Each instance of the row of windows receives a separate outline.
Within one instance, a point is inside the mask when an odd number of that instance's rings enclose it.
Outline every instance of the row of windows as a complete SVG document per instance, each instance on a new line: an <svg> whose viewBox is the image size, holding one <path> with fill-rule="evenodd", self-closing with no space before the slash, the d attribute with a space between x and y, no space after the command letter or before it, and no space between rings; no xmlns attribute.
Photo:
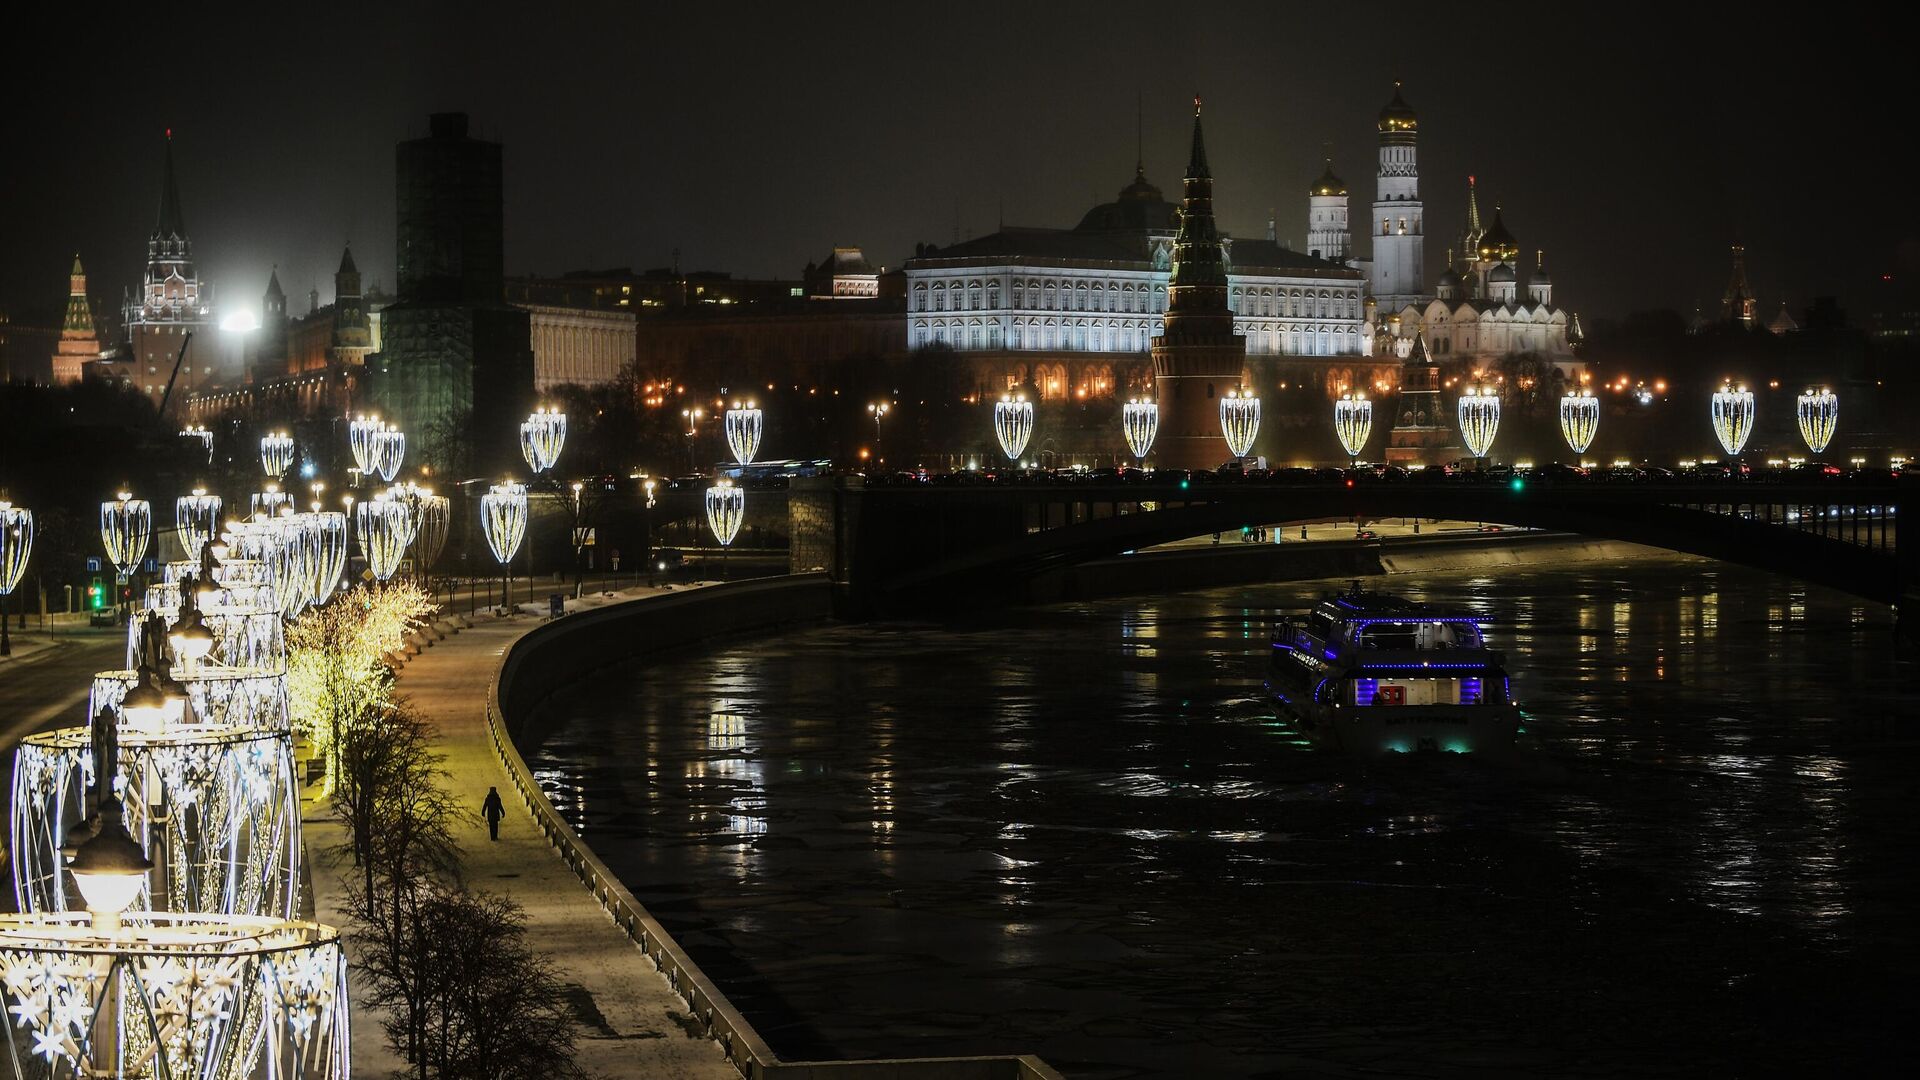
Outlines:
<svg viewBox="0 0 1920 1080"><path fill-rule="evenodd" d="M1128 313L1163 313L1166 308L1166 286L1099 283L1015 282L1010 289L1011 308ZM1233 287L1228 305L1237 313L1254 316L1358 318L1360 301L1356 293L1306 289ZM912 311L1000 310L1000 285L998 281L914 285Z"/></svg>
<svg viewBox="0 0 1920 1080"><path fill-rule="evenodd" d="M998 321L975 321L968 323L916 323L912 346L919 348L938 343L962 350L1043 350L1141 352L1151 349L1153 336L1148 328L1137 325L1099 324L1094 325L1016 322L1004 332ZM1358 354L1362 337L1356 326L1311 327L1257 328L1245 332L1249 352L1296 355L1327 355Z"/></svg>

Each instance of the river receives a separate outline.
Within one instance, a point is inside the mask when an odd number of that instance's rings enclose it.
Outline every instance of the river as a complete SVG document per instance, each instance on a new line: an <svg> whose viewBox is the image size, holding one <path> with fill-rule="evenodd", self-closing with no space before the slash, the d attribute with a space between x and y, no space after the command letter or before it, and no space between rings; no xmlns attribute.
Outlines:
<svg viewBox="0 0 1920 1080"><path fill-rule="evenodd" d="M1260 691L1272 620L1341 583L1286 583L1019 610L964 622L833 626L685 651L589 680L549 705L549 736L526 756L558 807L786 1059L1035 1052L1071 1077L1831 1075L1884 1068L1906 1028L1916 950L1916 669L1896 652L1885 608L1761 573L1679 558L1373 579L1369 585L1472 611L1509 662L1528 727L1513 763L1422 757L1363 766L1309 747L1275 717Z"/></svg>

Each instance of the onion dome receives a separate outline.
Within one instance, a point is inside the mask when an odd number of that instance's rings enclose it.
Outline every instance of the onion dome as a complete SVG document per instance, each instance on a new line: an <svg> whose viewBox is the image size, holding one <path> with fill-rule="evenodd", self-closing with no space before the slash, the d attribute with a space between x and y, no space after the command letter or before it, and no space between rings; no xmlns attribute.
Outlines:
<svg viewBox="0 0 1920 1080"><path fill-rule="evenodd" d="M1536 265L1531 280L1534 285L1546 285L1551 283L1551 278L1544 264L1544 257L1543 250L1536 250Z"/></svg>
<svg viewBox="0 0 1920 1080"><path fill-rule="evenodd" d="M1494 223L1479 240L1479 258L1484 261L1510 262L1518 257L1519 251L1516 241L1504 225L1501 208L1496 205L1496 214Z"/></svg>
<svg viewBox="0 0 1920 1080"><path fill-rule="evenodd" d="M1380 112L1378 126L1379 132L1413 132L1417 130L1417 115L1404 100L1401 93L1401 84L1396 80L1394 97Z"/></svg>
<svg viewBox="0 0 1920 1080"><path fill-rule="evenodd" d="M1314 196L1347 196L1349 193L1347 185L1334 172L1329 158L1324 173L1312 186L1309 193Z"/></svg>
<svg viewBox="0 0 1920 1080"><path fill-rule="evenodd" d="M1488 280L1495 284L1515 283L1518 277L1512 266L1503 263L1491 269L1488 274Z"/></svg>
<svg viewBox="0 0 1920 1080"><path fill-rule="evenodd" d="M1458 289L1461 284L1461 279L1452 266L1448 266L1439 277L1437 284L1439 288L1452 289Z"/></svg>

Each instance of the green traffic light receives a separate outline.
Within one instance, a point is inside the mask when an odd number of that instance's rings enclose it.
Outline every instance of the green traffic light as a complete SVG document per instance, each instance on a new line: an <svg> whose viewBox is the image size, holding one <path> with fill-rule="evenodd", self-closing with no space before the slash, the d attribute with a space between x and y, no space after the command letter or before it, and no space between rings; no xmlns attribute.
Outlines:
<svg viewBox="0 0 1920 1080"><path fill-rule="evenodd" d="M1512 490L1517 492L1523 490L1525 485L1525 479L1517 475L1512 478L1510 485Z"/></svg>

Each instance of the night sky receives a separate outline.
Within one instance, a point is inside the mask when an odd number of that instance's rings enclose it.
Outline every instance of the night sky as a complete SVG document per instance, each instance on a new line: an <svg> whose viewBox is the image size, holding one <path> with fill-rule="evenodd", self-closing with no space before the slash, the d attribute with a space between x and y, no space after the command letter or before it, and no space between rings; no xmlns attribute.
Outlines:
<svg viewBox="0 0 1920 1080"><path fill-rule="evenodd" d="M313 284L327 303L341 246L350 240L369 283L393 284L393 143L424 134L429 111L469 111L478 133L505 141L509 273L668 265L788 278L836 244L853 244L893 268L922 240L942 243L1009 224L1068 227L1132 178L1137 98L1143 101L1147 176L1177 199L1193 92L1204 94L1219 216L1231 234L1260 237L1273 207L1283 242L1305 246L1305 193L1328 143L1361 219L1373 194L1375 116L1399 78L1419 115L1429 279L1461 224L1467 173L1478 174L1485 213L1498 201L1527 256L1544 246L1560 302L1594 318L1645 308L1715 306L1727 279L1727 242L1744 238L1763 315L1831 293L1861 317L1879 300L1881 274L1920 273L1920 243L1903 194L1876 212L1874 190L1905 183L1908 96L1891 34L1770 24L1656 23L1656 9L1618 8L1570 18L1550 6L1094 4L957 5L618 5L429 5L260 7L208 12L197 27L76 25L72 16L16 28L14 49L73 61L15 92L4 186L0 311L61 305L69 257L80 251L105 298L137 279L157 204L162 132L172 126L187 223L221 313L256 302L274 263L296 313Z"/></svg>

